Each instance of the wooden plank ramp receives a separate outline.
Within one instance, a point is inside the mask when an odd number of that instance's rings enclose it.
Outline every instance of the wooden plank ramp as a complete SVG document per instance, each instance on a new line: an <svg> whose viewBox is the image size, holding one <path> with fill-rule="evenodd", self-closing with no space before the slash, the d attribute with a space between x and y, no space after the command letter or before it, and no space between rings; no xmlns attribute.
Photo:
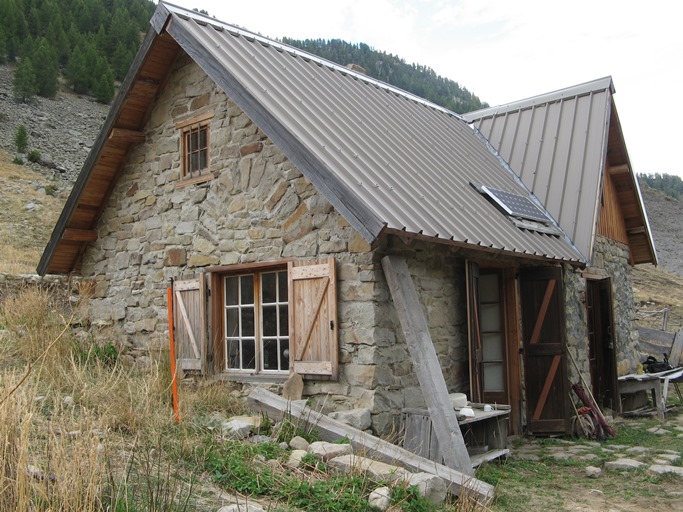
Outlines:
<svg viewBox="0 0 683 512"><path fill-rule="evenodd" d="M249 406L274 418L287 417L296 424L302 422L318 430L320 440L331 442L346 437L350 442L354 449L368 457L402 467L412 472L425 472L439 476L445 481L449 493L453 495L467 494L482 503L489 503L494 497L494 486L453 469L414 454L407 450L335 420L299 402L292 402L257 386L248 397Z"/></svg>

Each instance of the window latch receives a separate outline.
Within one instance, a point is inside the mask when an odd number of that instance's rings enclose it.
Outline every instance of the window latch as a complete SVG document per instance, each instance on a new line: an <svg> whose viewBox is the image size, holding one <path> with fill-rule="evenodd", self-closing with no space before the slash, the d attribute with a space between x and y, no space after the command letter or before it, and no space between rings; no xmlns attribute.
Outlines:
<svg viewBox="0 0 683 512"><path fill-rule="evenodd" d="M334 321L332 320L330 320L330 330L334 330Z"/></svg>

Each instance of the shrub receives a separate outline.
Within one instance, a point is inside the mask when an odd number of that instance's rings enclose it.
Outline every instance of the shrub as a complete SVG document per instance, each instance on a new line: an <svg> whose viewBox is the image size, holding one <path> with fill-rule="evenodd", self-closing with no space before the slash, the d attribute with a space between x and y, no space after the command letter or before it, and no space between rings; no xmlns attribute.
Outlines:
<svg viewBox="0 0 683 512"><path fill-rule="evenodd" d="M17 156L12 160L12 162L13 164L18 165L23 165L24 163L23 159Z"/></svg>
<svg viewBox="0 0 683 512"><path fill-rule="evenodd" d="M30 162L34 162L35 163L39 162L41 155L39 151L35 149L33 149L27 154L27 158Z"/></svg>
<svg viewBox="0 0 683 512"><path fill-rule="evenodd" d="M22 123L17 129L15 133L14 141L16 149L20 153L25 153L28 145L28 133L26 128Z"/></svg>

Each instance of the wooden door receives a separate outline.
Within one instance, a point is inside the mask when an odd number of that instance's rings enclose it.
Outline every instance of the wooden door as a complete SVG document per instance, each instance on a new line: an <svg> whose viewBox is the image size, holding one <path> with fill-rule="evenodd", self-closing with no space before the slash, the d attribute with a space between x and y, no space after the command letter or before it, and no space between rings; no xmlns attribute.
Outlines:
<svg viewBox="0 0 683 512"><path fill-rule="evenodd" d="M524 365L524 374L527 410L527 427L530 433L569 433L568 399L568 388L565 353L566 331L564 312L564 298L562 282L562 270L558 267L524 269L521 273L520 287L522 318Z"/></svg>
<svg viewBox="0 0 683 512"><path fill-rule="evenodd" d="M311 376L327 376L333 380L338 378L338 334L336 303L336 278L334 257L318 262L295 263L289 261L288 268L289 315L290 340L293 352L292 369L299 374Z"/></svg>
<svg viewBox="0 0 683 512"><path fill-rule="evenodd" d="M200 274L196 277L173 281L173 300L174 333L176 352L177 366L182 370L191 370L205 373L206 369L207 339L206 294L204 274Z"/></svg>

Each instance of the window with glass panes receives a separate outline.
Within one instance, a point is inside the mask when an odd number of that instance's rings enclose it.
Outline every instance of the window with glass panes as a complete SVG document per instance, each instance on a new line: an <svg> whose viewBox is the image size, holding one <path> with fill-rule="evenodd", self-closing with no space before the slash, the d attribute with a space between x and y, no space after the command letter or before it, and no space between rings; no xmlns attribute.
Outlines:
<svg viewBox="0 0 683 512"><path fill-rule="evenodd" d="M287 270L276 270L224 277L224 319L226 370L248 371L252 373L269 372L289 372L289 340Z"/></svg>
<svg viewBox="0 0 683 512"><path fill-rule="evenodd" d="M184 155L185 160L184 165L184 175L189 177L199 173L208 168L208 126L199 124L188 127L184 133L184 146L185 150Z"/></svg>

